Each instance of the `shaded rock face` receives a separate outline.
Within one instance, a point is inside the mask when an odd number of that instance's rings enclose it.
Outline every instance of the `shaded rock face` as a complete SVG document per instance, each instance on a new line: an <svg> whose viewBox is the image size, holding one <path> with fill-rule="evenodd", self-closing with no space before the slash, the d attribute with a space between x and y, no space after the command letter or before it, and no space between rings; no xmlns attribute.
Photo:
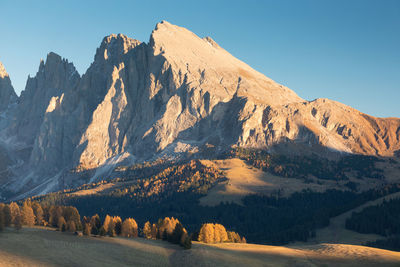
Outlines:
<svg viewBox="0 0 400 267"><path fill-rule="evenodd" d="M15 103L17 99L17 96L11 83L11 81L8 74L5 69L2 63L0 61L0 112L5 111L9 106L11 104Z"/></svg>
<svg viewBox="0 0 400 267"><path fill-rule="evenodd" d="M388 156L400 149L400 120L374 118L335 101L320 99L311 102L303 100L291 90L273 81L232 56L209 37L201 39L190 31L166 22L158 23L148 43L143 43L120 34L105 37L97 50L92 64L81 78L72 64L53 53L49 54L45 63L41 62L38 72L34 78L29 78L25 91L21 94L9 133L31 148L25 166L36 174L24 182L27 195L42 193L73 185L75 177L67 171L97 170L95 176L106 175L106 171L122 161L138 161L164 156L174 156L197 151L206 144L211 144L222 150L234 145L244 147L271 149L281 144L290 143L292 148L279 150L283 153L293 153L293 144L309 147L310 151L316 147L341 152ZM34 192L28 190L35 186ZM300 149L298 153L305 153Z"/></svg>
<svg viewBox="0 0 400 267"><path fill-rule="evenodd" d="M10 130L11 134L17 136L19 140L31 146L38 135L39 130L44 118L51 108L52 102L52 98L60 98L62 94L75 89L79 82L80 76L73 65L55 53L49 53L45 62L41 61L38 72L34 78L28 78L25 90L21 94L18 100L18 108L14 117L13 125Z"/></svg>

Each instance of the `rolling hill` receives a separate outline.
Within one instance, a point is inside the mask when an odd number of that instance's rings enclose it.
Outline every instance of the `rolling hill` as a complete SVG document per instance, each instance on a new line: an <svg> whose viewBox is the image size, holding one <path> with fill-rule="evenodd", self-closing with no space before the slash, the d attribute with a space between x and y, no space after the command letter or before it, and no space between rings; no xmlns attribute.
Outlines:
<svg viewBox="0 0 400 267"><path fill-rule="evenodd" d="M47 229L25 228L19 232L8 230L0 235L0 266L135 266L268 266L394 266L398 266L400 262L400 253L385 250L352 245L327 244L313 245L300 245L288 247L270 246L247 244L234 244L230 243L209 245L198 243L194 243L191 250L184 250L178 247L159 240L148 240L140 238L133 239L104 237L100 238L77 237L70 234L66 234Z"/></svg>

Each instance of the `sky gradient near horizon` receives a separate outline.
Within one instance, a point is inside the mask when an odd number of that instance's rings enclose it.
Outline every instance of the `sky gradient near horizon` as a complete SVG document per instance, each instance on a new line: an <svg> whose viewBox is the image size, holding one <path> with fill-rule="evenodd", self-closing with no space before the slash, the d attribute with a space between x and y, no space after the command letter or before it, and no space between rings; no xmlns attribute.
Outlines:
<svg viewBox="0 0 400 267"><path fill-rule="evenodd" d="M4 65L18 94L24 89L27 77L35 75L41 58L45 59L48 52L53 51L73 62L80 74L84 73L93 60L95 52L104 36L114 33L121 33L147 43L156 23L165 20L188 29L201 37L210 36L221 46L235 56L270 78L292 89L304 99L329 98L351 106L363 112L380 117L400 117L400 0L371 0L333 1L323 0L275 1L239 0L201 1L76 1L24 1L0 0L0 60Z"/></svg>

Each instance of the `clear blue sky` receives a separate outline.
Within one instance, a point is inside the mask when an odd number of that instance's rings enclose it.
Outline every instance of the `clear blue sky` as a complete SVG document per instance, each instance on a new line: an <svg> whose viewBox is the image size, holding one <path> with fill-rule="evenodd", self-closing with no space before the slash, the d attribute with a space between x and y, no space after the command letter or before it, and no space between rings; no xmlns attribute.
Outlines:
<svg viewBox="0 0 400 267"><path fill-rule="evenodd" d="M0 0L0 58L10 75L17 93L24 89L28 74L35 76L41 58L45 58L48 52L53 51L73 62L81 74L85 72L93 59L95 51L103 37L111 33L123 33L133 38L147 42L156 23L164 19L170 22L187 28L200 36L210 36L231 53L265 75L289 87L308 100L325 97L339 101L352 106L363 112L380 117L400 116L400 0L371 1L365 0L354 0L334 1L322 0L306 1L296 0L250 1L221 0L207 1L74 1L28 1Z"/></svg>

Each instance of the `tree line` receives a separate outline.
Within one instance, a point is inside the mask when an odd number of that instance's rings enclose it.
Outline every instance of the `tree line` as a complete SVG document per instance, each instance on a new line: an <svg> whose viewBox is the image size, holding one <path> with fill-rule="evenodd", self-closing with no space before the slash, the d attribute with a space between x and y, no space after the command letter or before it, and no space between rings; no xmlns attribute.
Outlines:
<svg viewBox="0 0 400 267"><path fill-rule="evenodd" d="M38 201L25 200L21 206L14 202L8 204L0 203L0 232L6 227L14 226L17 230L21 229L23 225L30 227L34 225L52 227L62 232L71 232L77 235L94 236L106 236L113 237L117 236L134 238L141 236L147 239L155 239L164 240L181 246L186 249L191 249L192 240L198 240L199 242L212 243L229 242L242 243L247 241L236 232L230 231L226 231L225 227L219 224L213 224L207 223L202 225L200 229L194 234L189 234L188 232L179 220L173 217L167 217L160 219L155 223L145 222L143 228L140 229L135 219L131 218L127 218L123 220L118 216L111 216L107 214L102 221L98 213L90 217L85 216L81 219L78 209L72 206L51 206L41 205Z"/></svg>
<svg viewBox="0 0 400 267"><path fill-rule="evenodd" d="M42 206L39 202L26 200L19 205L15 202L8 204L0 203L0 229L4 229L4 227L14 226L17 229L21 229L23 225L30 226L44 226L55 227L63 231L69 230L73 232L77 230L81 230L82 226L79 213L75 207L69 206Z"/></svg>

